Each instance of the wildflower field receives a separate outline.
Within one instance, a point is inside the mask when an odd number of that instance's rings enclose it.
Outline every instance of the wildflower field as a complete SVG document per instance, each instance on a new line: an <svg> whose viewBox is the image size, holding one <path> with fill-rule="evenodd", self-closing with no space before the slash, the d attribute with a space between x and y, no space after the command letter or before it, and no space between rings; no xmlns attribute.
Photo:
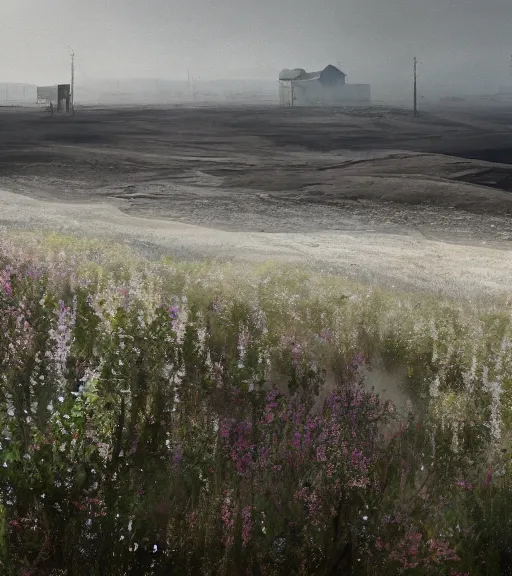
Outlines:
<svg viewBox="0 0 512 576"><path fill-rule="evenodd" d="M206 262L144 261L122 246L48 234L11 231L0 236L0 574L13 575L323 575L512 575L512 468L508 449L512 419L512 327L509 301L485 306L361 286L333 276L281 265L243 266ZM393 398L368 383L380 380L375 366L389 374L401 374Z"/></svg>

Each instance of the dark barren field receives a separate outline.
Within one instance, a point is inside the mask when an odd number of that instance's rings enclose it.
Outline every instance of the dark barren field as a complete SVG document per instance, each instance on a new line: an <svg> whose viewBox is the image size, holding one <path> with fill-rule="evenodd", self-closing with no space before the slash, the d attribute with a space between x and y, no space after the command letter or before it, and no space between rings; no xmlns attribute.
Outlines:
<svg viewBox="0 0 512 576"><path fill-rule="evenodd" d="M455 222L461 223L473 237L483 230L468 230L475 214L501 217L512 214L512 106L502 108L426 113L414 120L409 111L379 107L346 109L212 108L80 109L74 117L50 117L42 111L0 110L0 188L69 203L122 198L124 211L176 219L202 225L243 230L290 230L346 228L345 219L373 219L375 225L391 221L392 225L444 230L446 215L459 213ZM509 238L508 219L503 222L502 238Z"/></svg>
<svg viewBox="0 0 512 576"><path fill-rule="evenodd" d="M503 104L484 107L432 108L415 120L409 111L380 106L348 109L281 109L277 107L192 107L104 109L80 108L74 117L51 117L42 110L0 109L0 189L36 199L67 204L111 204L126 215L148 218L152 221L193 224L210 233L265 233L267 246L271 235L286 233L291 247L293 234L335 233L400 235L462 245L483 245L508 249L512 236L512 105Z"/></svg>

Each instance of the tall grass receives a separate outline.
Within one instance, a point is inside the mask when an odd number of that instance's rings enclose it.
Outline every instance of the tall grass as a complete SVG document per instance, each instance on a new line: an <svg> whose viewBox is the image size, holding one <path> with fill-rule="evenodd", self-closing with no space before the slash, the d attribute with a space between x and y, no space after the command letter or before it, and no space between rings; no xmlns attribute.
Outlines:
<svg viewBox="0 0 512 576"><path fill-rule="evenodd" d="M392 293L298 268L272 264L242 267L212 262L141 261L128 248L56 235L8 232L0 237L0 567L6 575L242 574L505 575L512 565L512 540L509 443L511 418L511 319L509 302L483 307L414 294ZM394 382L392 396L380 384L385 378Z"/></svg>

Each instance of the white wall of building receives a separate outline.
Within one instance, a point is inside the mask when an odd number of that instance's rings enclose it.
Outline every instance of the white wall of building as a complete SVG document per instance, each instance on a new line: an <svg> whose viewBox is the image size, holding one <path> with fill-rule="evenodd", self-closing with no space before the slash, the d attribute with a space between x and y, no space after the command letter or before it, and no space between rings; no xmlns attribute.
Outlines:
<svg viewBox="0 0 512 576"><path fill-rule="evenodd" d="M371 88L370 84L345 84L342 88L341 92L343 100L348 102L361 103L369 103L371 100Z"/></svg>
<svg viewBox="0 0 512 576"><path fill-rule="evenodd" d="M280 105L288 106L292 104L291 100L292 94L292 87L290 81L279 81L279 101Z"/></svg>
<svg viewBox="0 0 512 576"><path fill-rule="evenodd" d="M369 103L371 99L370 85L364 84L349 84L329 86L325 86L318 80L311 80L307 81L299 81L293 82L293 93L295 98L294 105L303 106L330 106L353 104L362 104Z"/></svg>

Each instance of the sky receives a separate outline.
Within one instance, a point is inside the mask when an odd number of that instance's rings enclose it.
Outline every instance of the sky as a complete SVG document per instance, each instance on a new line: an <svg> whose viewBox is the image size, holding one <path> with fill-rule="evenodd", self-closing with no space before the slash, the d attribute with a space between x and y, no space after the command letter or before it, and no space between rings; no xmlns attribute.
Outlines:
<svg viewBox="0 0 512 576"><path fill-rule="evenodd" d="M419 81L424 83L481 86L490 83L501 85L511 82L512 26L512 0L44 0L0 0L0 82L20 82L50 84L68 81L70 45L75 50L77 84L100 78L153 78L187 80L187 69L197 79L242 78L274 79L280 69L298 67L313 71L338 62L350 81L401 85L408 83L412 76L412 58L417 55Z"/></svg>

